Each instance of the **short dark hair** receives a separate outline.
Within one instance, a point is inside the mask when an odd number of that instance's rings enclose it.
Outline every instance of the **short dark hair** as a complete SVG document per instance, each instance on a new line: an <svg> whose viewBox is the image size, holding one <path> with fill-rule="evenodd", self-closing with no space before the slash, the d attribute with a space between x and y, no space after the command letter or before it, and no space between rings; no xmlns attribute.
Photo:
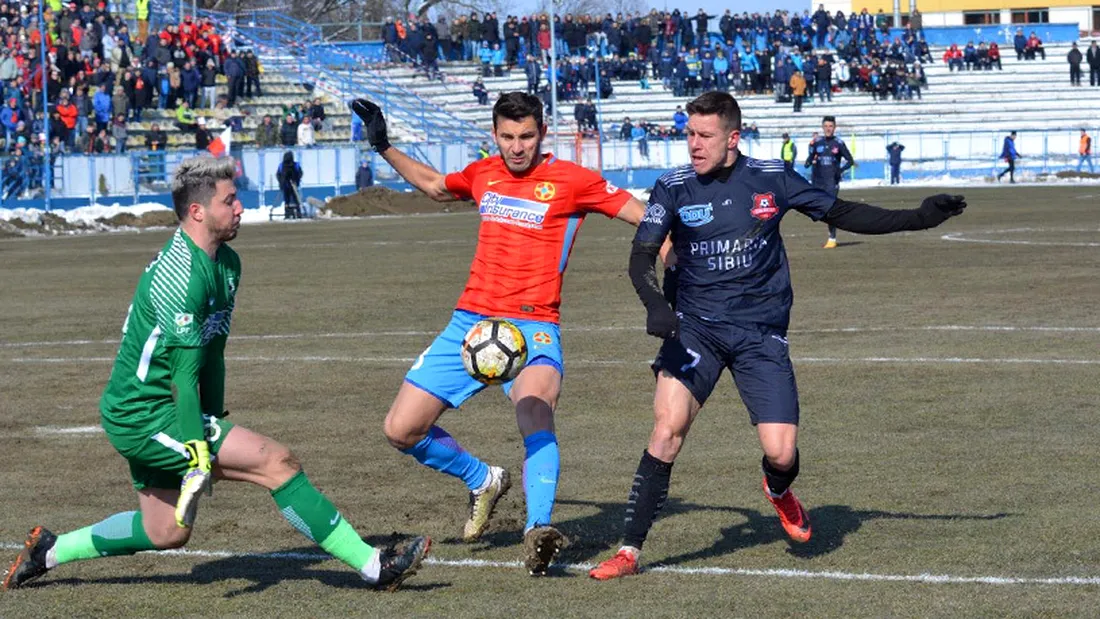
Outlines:
<svg viewBox="0 0 1100 619"><path fill-rule="evenodd" d="M741 112L738 104L733 96L725 92L711 91L702 94L687 104L686 110L689 115L718 115L729 129L741 129Z"/></svg>
<svg viewBox="0 0 1100 619"><path fill-rule="evenodd" d="M217 159L206 155L186 159L178 165L174 173L171 188L174 209L179 220L183 220L188 214L190 204L195 203L208 206L215 195L217 182L223 180L233 181L235 174L235 161L229 157Z"/></svg>
<svg viewBox="0 0 1100 619"><path fill-rule="evenodd" d="M826 122L833 122L835 125L836 121L835 116L829 115L823 117L823 123Z"/></svg>
<svg viewBox="0 0 1100 619"><path fill-rule="evenodd" d="M533 117L540 130L544 123L543 104L539 98L521 91L514 91L501 94L493 108L493 128L497 127L499 117L503 117L513 121L520 122L529 117Z"/></svg>

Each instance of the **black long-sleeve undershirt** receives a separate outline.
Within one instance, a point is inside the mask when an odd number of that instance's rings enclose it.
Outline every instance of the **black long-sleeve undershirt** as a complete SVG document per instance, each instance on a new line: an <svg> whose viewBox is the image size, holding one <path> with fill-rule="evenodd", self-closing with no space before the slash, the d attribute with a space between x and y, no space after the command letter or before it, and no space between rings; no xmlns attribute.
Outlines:
<svg viewBox="0 0 1100 619"><path fill-rule="evenodd" d="M849 232L872 235L893 233L894 232L923 230L937 226L948 218L947 214L934 207L928 208L924 206L914 209L887 209L868 204L837 199L833 206L822 220L826 223Z"/></svg>

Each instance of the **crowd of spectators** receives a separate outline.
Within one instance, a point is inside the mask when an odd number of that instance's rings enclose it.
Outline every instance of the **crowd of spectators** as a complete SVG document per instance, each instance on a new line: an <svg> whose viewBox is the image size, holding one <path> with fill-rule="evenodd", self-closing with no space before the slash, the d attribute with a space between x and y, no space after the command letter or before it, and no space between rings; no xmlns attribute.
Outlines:
<svg viewBox="0 0 1100 619"><path fill-rule="evenodd" d="M914 9L901 36L890 37L891 16L881 11L872 16L866 9L857 14L830 13L822 6L815 12L734 13L727 9L723 15L652 10L647 14L555 15L553 42L547 15L507 16L502 24L495 13L462 15L454 19L387 20L382 32L389 59L429 65L436 76L438 60L475 60L481 62L483 78L523 67L530 92L547 94L550 70L555 70L559 99L567 101L611 96L616 80L637 80L645 90L654 82L682 97L713 89L745 94L774 94L781 103L793 100L791 79L797 71L806 83L807 93L828 99L833 91L844 88L872 95L876 99L908 99L928 86L922 66L935 61L923 36L923 16ZM474 84L472 94L480 103L488 96L483 84ZM550 68L551 42L556 50L557 63Z"/></svg>
<svg viewBox="0 0 1100 619"><path fill-rule="evenodd" d="M209 18L191 19L150 32L148 0L138 0L136 19L130 23L101 0L46 0L43 29L34 3L0 1L0 125L3 129L3 199L41 188L44 145L48 129L52 159L67 153L94 155L125 152L136 140L138 147L154 153L169 148L168 124L193 136L195 149L205 149L224 128L243 130L243 115L237 106L241 100L262 96L262 66L252 49L235 50L230 37L223 36ZM294 131L281 127L274 137L256 135L259 145L312 145L325 126L325 110L320 100L286 108L283 115ZM148 110L166 110L175 121L143 123ZM39 53L45 36L46 62ZM43 111L43 93L47 99L47 111Z"/></svg>

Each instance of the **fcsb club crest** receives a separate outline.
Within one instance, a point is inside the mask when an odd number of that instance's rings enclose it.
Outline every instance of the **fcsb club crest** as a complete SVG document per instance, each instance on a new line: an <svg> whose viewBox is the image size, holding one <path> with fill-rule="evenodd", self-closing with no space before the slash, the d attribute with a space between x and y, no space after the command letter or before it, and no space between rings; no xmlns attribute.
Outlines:
<svg viewBox="0 0 1100 619"><path fill-rule="evenodd" d="M775 197L773 193L770 192L762 194L753 194L753 206L750 213L753 217L763 221L767 221L779 213L779 209L775 202Z"/></svg>
<svg viewBox="0 0 1100 619"><path fill-rule="evenodd" d="M535 333L532 339L537 343L544 345L548 345L552 343L552 337L548 333L540 331Z"/></svg>
<svg viewBox="0 0 1100 619"><path fill-rule="evenodd" d="M554 184L549 182L539 182L534 189L534 194L537 199L544 201L550 200L555 196L556 190Z"/></svg>

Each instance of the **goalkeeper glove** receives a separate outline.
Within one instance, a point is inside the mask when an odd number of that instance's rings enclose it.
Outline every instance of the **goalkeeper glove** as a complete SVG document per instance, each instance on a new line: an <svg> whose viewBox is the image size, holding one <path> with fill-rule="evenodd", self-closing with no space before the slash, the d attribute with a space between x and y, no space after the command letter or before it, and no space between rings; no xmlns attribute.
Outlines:
<svg viewBox="0 0 1100 619"><path fill-rule="evenodd" d="M180 489L180 495L176 505L175 514L177 525L182 528L191 528L197 513L199 496L205 490L209 490L211 479L211 464L208 443L204 440L193 440L183 444L190 458L188 470L184 476Z"/></svg>
<svg viewBox="0 0 1100 619"><path fill-rule="evenodd" d="M364 134L374 150L380 154L390 147L387 134L387 127L383 112L378 105L366 99L355 99L351 104L352 111L364 122Z"/></svg>
<svg viewBox="0 0 1100 619"><path fill-rule="evenodd" d="M924 220L925 225L929 228L935 227L952 217L962 214L967 206L964 196L960 195L937 194L926 198L922 203L919 210Z"/></svg>

